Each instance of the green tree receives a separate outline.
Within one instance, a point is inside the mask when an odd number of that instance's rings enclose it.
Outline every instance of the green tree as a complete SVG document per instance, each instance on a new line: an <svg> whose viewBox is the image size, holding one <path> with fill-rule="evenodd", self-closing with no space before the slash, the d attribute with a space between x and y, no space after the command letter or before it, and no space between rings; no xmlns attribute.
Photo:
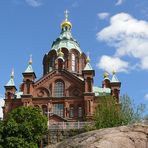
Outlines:
<svg viewBox="0 0 148 148"><path fill-rule="evenodd" d="M10 113L9 113L7 118L8 119L4 120L4 125L3 129L2 136L4 140L3 143L3 147L9 148L35 148L37 147L37 143L41 140L44 134L46 134L47 130L47 117L41 114L41 110L37 108L31 107L19 107L15 109Z"/></svg>
<svg viewBox="0 0 148 148"><path fill-rule="evenodd" d="M143 118L143 114L145 109L145 105L144 104L140 104L136 106L134 103L134 101L126 94L124 94L124 95L120 97L121 105L121 111L123 115L124 119L124 124L134 123L136 122L140 122Z"/></svg>
<svg viewBox="0 0 148 148"><path fill-rule="evenodd" d="M3 131L3 122L4 121L0 120L0 148L2 148L1 142L2 144L3 141L2 135Z"/></svg>
<svg viewBox="0 0 148 148"><path fill-rule="evenodd" d="M95 122L95 126L97 129L111 127L117 126L122 124L122 115L120 111L120 107L119 104L117 104L114 98L110 96L104 96L99 98L99 103L96 109L96 111L94 117Z"/></svg>
<svg viewBox="0 0 148 148"><path fill-rule="evenodd" d="M147 114L144 118L144 121L147 125L148 123L148 116Z"/></svg>
<svg viewBox="0 0 148 148"><path fill-rule="evenodd" d="M110 96L104 96L99 98L98 101L99 101L94 115L95 127L98 129L103 128L112 127L129 124L131 123L138 122L142 119L142 114L144 111L145 106L143 104L137 105L139 106L134 105L134 103L130 98L128 95L123 95L120 99L120 104L117 103L115 98Z"/></svg>

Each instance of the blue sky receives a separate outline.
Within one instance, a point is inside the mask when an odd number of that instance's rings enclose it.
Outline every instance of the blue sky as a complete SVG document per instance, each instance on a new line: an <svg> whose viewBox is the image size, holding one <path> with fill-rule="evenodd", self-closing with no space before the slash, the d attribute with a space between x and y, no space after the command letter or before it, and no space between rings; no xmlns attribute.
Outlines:
<svg viewBox="0 0 148 148"><path fill-rule="evenodd" d="M72 24L73 24L72 33L79 43L81 48L85 53L90 52L91 63L96 72L95 81L95 85L100 86L103 78L103 73L104 69L110 72L114 69L118 72L117 74L119 79L122 83L121 94L127 93L134 100L136 104L143 103L148 107L148 32L148 0L94 0L39 0L2 0L0 7L0 68L1 73L0 80L0 92L1 96L4 96L4 85L9 81L11 69L14 68L15 72L15 84L19 90L19 85L22 81L22 73L26 69L30 53L33 55L33 67L39 79L42 75L42 59L44 54L50 50L52 42L57 38L60 32L60 24L64 19L64 12L67 8L70 11L69 18ZM0 102L2 106L2 98Z"/></svg>

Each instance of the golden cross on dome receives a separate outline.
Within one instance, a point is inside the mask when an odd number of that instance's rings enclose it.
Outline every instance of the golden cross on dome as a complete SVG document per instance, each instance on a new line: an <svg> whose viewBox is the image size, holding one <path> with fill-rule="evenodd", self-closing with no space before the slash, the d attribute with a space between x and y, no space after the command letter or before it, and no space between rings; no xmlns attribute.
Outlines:
<svg viewBox="0 0 148 148"><path fill-rule="evenodd" d="M68 20L68 16L69 12L68 10L65 10L64 14L65 12L65 20L67 21Z"/></svg>

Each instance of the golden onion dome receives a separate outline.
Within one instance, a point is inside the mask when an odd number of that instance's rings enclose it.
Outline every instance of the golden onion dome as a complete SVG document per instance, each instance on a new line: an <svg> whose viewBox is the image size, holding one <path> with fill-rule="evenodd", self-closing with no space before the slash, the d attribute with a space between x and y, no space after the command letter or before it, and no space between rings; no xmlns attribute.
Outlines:
<svg viewBox="0 0 148 148"><path fill-rule="evenodd" d="M115 75L116 73L115 69L114 71L113 69L112 74Z"/></svg>
<svg viewBox="0 0 148 148"><path fill-rule="evenodd" d="M89 52L87 52L86 64L87 63L91 62L90 61Z"/></svg>
<svg viewBox="0 0 148 148"><path fill-rule="evenodd" d="M105 79L106 78L109 78L109 73L105 71L103 75Z"/></svg>
<svg viewBox="0 0 148 148"><path fill-rule="evenodd" d="M86 60L87 63L91 62L90 61L89 55Z"/></svg>
<svg viewBox="0 0 148 148"><path fill-rule="evenodd" d="M72 28L72 26L71 22L65 20L65 22L64 20L61 24L61 28L63 28L67 26L67 27Z"/></svg>
<svg viewBox="0 0 148 148"><path fill-rule="evenodd" d="M65 13L65 19L61 24L61 28L69 27L67 28L71 29L72 28L72 24L71 23L68 19L68 13L69 13L67 9L64 13Z"/></svg>
<svg viewBox="0 0 148 148"><path fill-rule="evenodd" d="M30 55L30 58L28 63L30 64L28 65L32 65L32 55Z"/></svg>

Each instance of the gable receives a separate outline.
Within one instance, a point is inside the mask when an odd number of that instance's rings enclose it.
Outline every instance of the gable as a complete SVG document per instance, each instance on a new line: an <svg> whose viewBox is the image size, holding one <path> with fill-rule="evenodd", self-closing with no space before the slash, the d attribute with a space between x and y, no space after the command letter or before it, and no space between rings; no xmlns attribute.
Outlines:
<svg viewBox="0 0 148 148"><path fill-rule="evenodd" d="M78 90L79 90L79 94L83 94L82 93L84 86L84 82L82 78L80 78L65 70L63 70L59 72L58 70L55 70L47 74L37 81L36 81L34 85L33 96L41 97L45 97L52 96L50 95L53 90L52 86L53 87L55 86L52 84L59 80L64 82L65 87L65 91L72 90L77 91L75 90L74 89L74 88ZM77 92L74 93L77 94Z"/></svg>

